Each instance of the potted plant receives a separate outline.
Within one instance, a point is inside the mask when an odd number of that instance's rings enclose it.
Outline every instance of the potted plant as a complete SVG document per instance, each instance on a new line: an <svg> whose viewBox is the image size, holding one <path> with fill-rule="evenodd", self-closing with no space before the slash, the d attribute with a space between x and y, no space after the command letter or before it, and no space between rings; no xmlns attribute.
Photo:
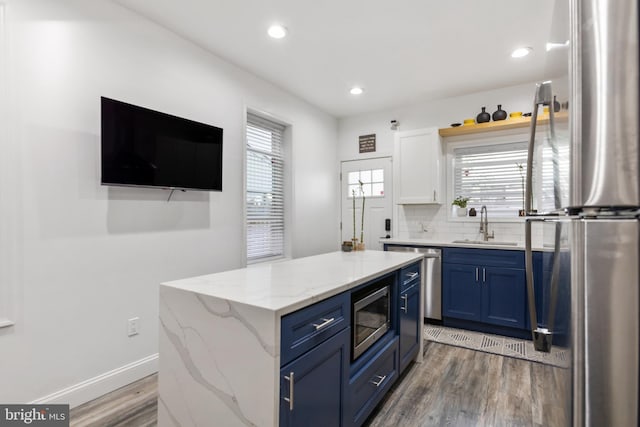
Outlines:
<svg viewBox="0 0 640 427"><path fill-rule="evenodd" d="M458 196L453 200L452 205L453 206L452 211L452 215L454 216L458 216L462 217L467 215L467 203L469 200L469 198L461 196Z"/></svg>

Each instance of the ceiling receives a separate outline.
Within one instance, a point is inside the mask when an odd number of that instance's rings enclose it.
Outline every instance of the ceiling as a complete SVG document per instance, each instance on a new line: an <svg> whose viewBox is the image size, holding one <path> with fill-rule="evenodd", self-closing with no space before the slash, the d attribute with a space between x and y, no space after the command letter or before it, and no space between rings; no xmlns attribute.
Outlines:
<svg viewBox="0 0 640 427"><path fill-rule="evenodd" d="M413 0L271 0L115 0L122 4L248 71L278 86L337 117L343 117L398 107L431 100L514 85L542 79L546 56L545 47L551 24L554 0L465 0L443 1ZM288 27L288 37L278 40L268 38L267 29L274 21ZM519 46L531 46L533 54L517 60L510 57L511 50ZM365 92L358 96L351 95L348 90L355 85L363 87Z"/></svg>

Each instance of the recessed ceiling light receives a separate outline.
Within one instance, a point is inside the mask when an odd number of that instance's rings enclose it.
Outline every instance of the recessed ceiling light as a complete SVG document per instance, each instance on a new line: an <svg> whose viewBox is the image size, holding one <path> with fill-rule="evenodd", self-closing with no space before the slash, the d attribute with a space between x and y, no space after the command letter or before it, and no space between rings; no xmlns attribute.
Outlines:
<svg viewBox="0 0 640 427"><path fill-rule="evenodd" d="M284 26L277 24L275 24L270 27L269 26L268 32L269 36L273 38L278 39L284 38L287 34L287 30Z"/></svg>
<svg viewBox="0 0 640 427"><path fill-rule="evenodd" d="M357 86L350 89L350 93L353 95L359 95L363 93L363 89Z"/></svg>
<svg viewBox="0 0 640 427"><path fill-rule="evenodd" d="M523 47L515 49L511 54L511 58L519 58L527 56L533 49L529 47Z"/></svg>

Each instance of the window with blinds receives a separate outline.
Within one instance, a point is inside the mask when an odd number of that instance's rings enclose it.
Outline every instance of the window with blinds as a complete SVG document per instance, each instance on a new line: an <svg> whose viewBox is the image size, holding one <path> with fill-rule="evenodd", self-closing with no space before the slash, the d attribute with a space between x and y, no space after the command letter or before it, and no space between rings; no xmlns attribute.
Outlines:
<svg viewBox="0 0 640 427"><path fill-rule="evenodd" d="M252 262L275 257L284 256L284 235L285 231L284 208L284 183L283 140L284 126L252 114L248 114L246 136L247 143L246 152L246 217L247 261Z"/></svg>
<svg viewBox="0 0 640 427"><path fill-rule="evenodd" d="M527 151L527 141L510 143L457 148L453 150L454 158L454 191L453 198L460 196L469 198L468 206L478 208L485 204L492 217L517 217L519 209L523 209L524 178L526 173Z"/></svg>
<svg viewBox="0 0 640 427"><path fill-rule="evenodd" d="M569 205L569 178L570 168L566 166L570 161L570 149L568 137L559 135L557 144L555 149L552 149L546 141L541 151L542 161L542 166L541 171L537 171L539 175L534 175L541 183L541 189L536 193L534 185L534 202L538 202L536 206L540 212L550 212L555 211L560 207L565 207Z"/></svg>

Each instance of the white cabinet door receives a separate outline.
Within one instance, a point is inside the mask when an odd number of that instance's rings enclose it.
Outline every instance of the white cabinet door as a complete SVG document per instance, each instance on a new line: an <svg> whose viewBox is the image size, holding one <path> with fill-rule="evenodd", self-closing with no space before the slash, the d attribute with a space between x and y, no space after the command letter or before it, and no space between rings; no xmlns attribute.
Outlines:
<svg viewBox="0 0 640 427"><path fill-rule="evenodd" d="M437 128L423 129L396 133L394 144L394 179L396 200L396 204L441 204L444 197L442 186L443 181L442 176L442 152L440 136Z"/></svg>

